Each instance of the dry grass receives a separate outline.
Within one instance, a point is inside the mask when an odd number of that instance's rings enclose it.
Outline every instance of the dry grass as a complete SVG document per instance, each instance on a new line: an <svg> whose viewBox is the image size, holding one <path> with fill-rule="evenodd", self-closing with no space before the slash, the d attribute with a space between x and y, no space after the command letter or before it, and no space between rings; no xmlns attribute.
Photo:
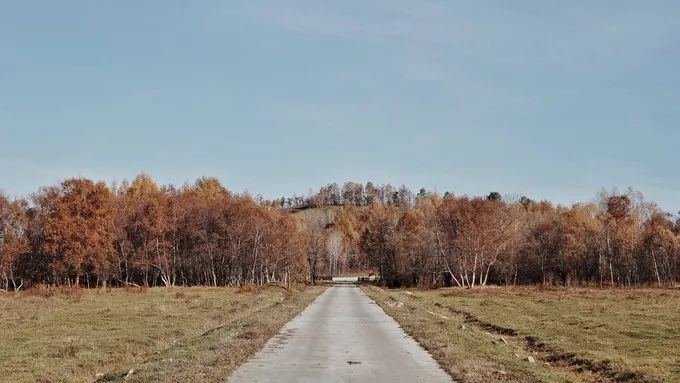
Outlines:
<svg viewBox="0 0 680 383"><path fill-rule="evenodd" d="M648 289L628 290L509 288L417 290L397 290L387 291L374 287L365 287L366 291L411 334L428 349L438 361L462 382L512 381L517 382L657 382L680 382L680 291ZM403 307L388 303L403 301Z"/></svg>
<svg viewBox="0 0 680 383"><path fill-rule="evenodd" d="M121 289L105 290L54 290L44 289L21 293L0 295L0 382L82 382L95 380L96 375L114 369L124 367L127 373L129 367L168 353L174 354L186 345L201 343L207 348L220 346L213 334L220 334L227 330L241 333L244 329L256 334L243 341L243 350L223 357L210 368L221 373L212 375L226 376L233 368L234 361L240 361L249 350L259 348L267 339L262 340L260 334L269 334L270 328L252 327L265 315L269 326L278 328L291 316L298 312L321 292L321 288L308 288L298 292L291 292L275 287L256 289L248 292L227 288L191 287L187 288ZM183 366L191 370L185 373L186 378L196 376L194 366ZM164 380L150 378L143 381ZM204 382L211 379L196 379Z"/></svg>

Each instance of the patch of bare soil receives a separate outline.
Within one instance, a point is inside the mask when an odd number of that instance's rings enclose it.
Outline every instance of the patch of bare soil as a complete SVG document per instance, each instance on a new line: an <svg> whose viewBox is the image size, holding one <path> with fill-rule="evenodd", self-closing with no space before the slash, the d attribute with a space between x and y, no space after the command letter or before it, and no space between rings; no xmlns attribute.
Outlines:
<svg viewBox="0 0 680 383"><path fill-rule="evenodd" d="M611 365L611 361L607 360L598 361L579 356L575 353L571 352L564 352L548 345L534 336L525 336L525 338L528 350L540 353L541 359L553 365L569 367L573 368L579 372L588 371L598 375L610 381L621 383L650 383L656 381L646 377L640 372L616 368Z"/></svg>
<svg viewBox="0 0 680 383"><path fill-rule="evenodd" d="M452 306L445 307L450 311L455 314L462 315L466 323L477 326L478 327L489 332L494 333L501 335L512 336L517 336L518 332L514 329L496 325L488 322L483 321L479 319L471 313L456 309ZM435 303L435 306L442 307L442 305L438 303Z"/></svg>

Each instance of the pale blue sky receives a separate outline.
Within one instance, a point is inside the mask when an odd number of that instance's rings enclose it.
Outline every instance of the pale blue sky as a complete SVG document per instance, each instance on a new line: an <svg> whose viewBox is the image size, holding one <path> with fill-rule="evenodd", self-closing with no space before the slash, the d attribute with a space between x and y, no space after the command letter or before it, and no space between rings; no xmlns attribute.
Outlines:
<svg viewBox="0 0 680 383"><path fill-rule="evenodd" d="M69 176L84 176L107 181L132 177L143 170L162 183L181 184L202 175L216 175L229 189L273 197L301 193L331 181L372 181L462 194L519 193L563 203L592 199L600 188L633 186L667 210L680 211L680 1L440 1L366 0L326 2L242 1L15 1L0 2L0 189L11 195L24 195Z"/></svg>

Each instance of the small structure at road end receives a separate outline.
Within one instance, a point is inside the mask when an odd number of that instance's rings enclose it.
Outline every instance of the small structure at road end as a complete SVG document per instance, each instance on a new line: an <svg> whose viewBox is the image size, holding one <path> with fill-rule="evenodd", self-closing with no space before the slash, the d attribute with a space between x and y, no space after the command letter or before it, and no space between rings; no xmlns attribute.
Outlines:
<svg viewBox="0 0 680 383"><path fill-rule="evenodd" d="M334 284L374 284L378 282L378 279L375 274L371 274L368 276L343 276L331 277L330 281Z"/></svg>

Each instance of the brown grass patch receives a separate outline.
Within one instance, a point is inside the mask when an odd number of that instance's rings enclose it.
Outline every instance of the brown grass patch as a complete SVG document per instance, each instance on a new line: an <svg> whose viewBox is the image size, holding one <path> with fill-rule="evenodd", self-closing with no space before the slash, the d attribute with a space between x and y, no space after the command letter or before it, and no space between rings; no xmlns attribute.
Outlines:
<svg viewBox="0 0 680 383"><path fill-rule="evenodd" d="M204 287L88 289L42 287L0 296L0 372L0 380L16 383L41 382L91 382L97 374L126 366L133 366L170 349L174 349L203 338L206 344L221 349L219 338L234 331L236 335L240 328L257 320L261 312L266 311L270 317L277 319L280 311L293 312L292 303L280 304L282 291L266 289L254 294L238 294L234 288L214 288ZM290 301L296 303L295 310L315 297L321 290L309 289L293 295ZM253 326L249 330L258 334L245 334L234 347L240 347L240 342L257 343L266 331ZM192 371L192 366L179 363L177 367ZM218 329L202 337L211 329Z"/></svg>
<svg viewBox="0 0 680 383"><path fill-rule="evenodd" d="M277 300L282 294L276 290L266 289L264 293L267 299L263 299L263 307L237 320L210 329L199 336L186 340L152 356L143 362L110 372L101 377L98 381L103 382L224 382L233 371L266 343L281 327L309 304L325 288L321 287L308 287L293 294L283 302ZM253 302L252 296L247 295L247 301ZM135 371L130 374L130 369Z"/></svg>
<svg viewBox="0 0 680 383"><path fill-rule="evenodd" d="M680 382L680 329L675 324L680 322L680 292L673 289L642 289L608 290L595 288L525 287L498 287L474 289L405 290L387 290L365 287L366 291L392 316L460 380L464 382L493 382L498 381L531 382L591 381L596 382ZM386 296L405 301L405 307L400 310L382 304Z"/></svg>
<svg viewBox="0 0 680 383"><path fill-rule="evenodd" d="M125 293L132 294L144 294L148 292L150 287L146 286L136 286L138 287L130 286L126 286L122 288Z"/></svg>

